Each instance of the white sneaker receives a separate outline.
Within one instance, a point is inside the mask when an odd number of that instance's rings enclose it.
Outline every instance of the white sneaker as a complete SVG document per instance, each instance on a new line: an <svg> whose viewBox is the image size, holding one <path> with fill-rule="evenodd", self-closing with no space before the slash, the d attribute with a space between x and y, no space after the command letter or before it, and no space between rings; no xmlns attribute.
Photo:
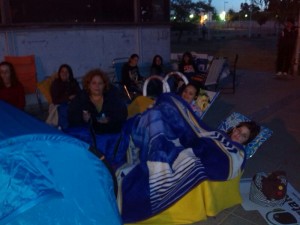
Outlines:
<svg viewBox="0 0 300 225"><path fill-rule="evenodd" d="M281 76L282 74L282 72L280 71L276 73L276 76Z"/></svg>
<svg viewBox="0 0 300 225"><path fill-rule="evenodd" d="M288 74L285 72L283 72L283 76L287 76Z"/></svg>

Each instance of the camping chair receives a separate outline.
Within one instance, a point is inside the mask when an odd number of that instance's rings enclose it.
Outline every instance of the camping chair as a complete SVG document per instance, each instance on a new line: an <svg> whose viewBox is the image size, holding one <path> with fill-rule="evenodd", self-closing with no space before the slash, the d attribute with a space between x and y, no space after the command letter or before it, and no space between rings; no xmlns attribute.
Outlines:
<svg viewBox="0 0 300 225"><path fill-rule="evenodd" d="M5 56L4 59L5 61L9 62L13 65L16 72L17 77L24 87L25 91L25 94L31 94L35 93L37 86L36 70L35 61L35 56L33 55L30 55L26 56Z"/></svg>
<svg viewBox="0 0 300 225"><path fill-rule="evenodd" d="M236 69L239 56L240 55L236 54L234 59L233 63L228 65L229 69L228 68L228 73L226 77L224 77L225 82L223 82L221 83L225 83L227 80L227 78L231 79L232 84L230 85L232 86L226 87L221 87L222 90L231 89L233 94L235 93L236 77ZM222 80L223 80L222 76L221 78L220 76L220 83L221 81Z"/></svg>
<svg viewBox="0 0 300 225"><path fill-rule="evenodd" d="M210 86L214 86L216 91L217 89L219 84L220 76L222 72L225 62L226 64L226 59L224 58L217 58L213 60L208 72L207 76L205 80L204 87L207 89L209 89Z"/></svg>
<svg viewBox="0 0 300 225"><path fill-rule="evenodd" d="M35 56L33 55L27 55L25 56L5 56L4 59L5 61L9 62L13 65L17 75L18 79L24 87L25 93L26 94L36 94L37 100L40 108L42 111L42 104L37 93L37 76L35 60Z"/></svg>
<svg viewBox="0 0 300 225"><path fill-rule="evenodd" d="M178 78L182 80L183 80L183 81L186 86L189 82L185 75L180 72L176 71L172 72L171 72L166 75L164 79L164 81L165 81L170 85L168 81L170 79L168 78L174 77L178 79ZM175 91L173 90L172 90L172 86L174 86L172 83L170 89L172 91ZM181 87L176 87L176 89L177 89ZM178 90L174 90L176 91Z"/></svg>

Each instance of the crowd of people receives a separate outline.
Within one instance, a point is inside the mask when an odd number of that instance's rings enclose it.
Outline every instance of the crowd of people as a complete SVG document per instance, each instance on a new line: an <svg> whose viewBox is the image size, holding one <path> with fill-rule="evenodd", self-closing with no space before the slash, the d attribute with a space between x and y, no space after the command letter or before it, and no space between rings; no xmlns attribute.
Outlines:
<svg viewBox="0 0 300 225"><path fill-rule="evenodd" d="M87 72L83 79L82 90L74 75L71 66L67 64L63 64L58 67L57 78L51 83L50 92L53 103L56 107L59 118L58 126L63 129L70 127L92 126L96 133L100 134L107 133L117 133L121 131L122 127L126 120L128 115L126 102L122 99L120 89L110 82L109 77L102 71L98 69L94 69ZM24 110L25 104L25 94L23 85L19 82L14 68L12 64L4 61L0 63L0 99L20 109ZM177 93L189 104L193 112L200 118L202 111L196 103L197 98L199 95L199 85L190 78L197 73L197 69L190 51L183 54L181 62L179 64L179 72L183 73L189 80L189 84L185 84L181 83ZM142 95L142 86L144 79L140 74L138 65L139 57L137 54L132 54L122 68L122 84L127 86L128 90ZM149 74L157 75L163 78L169 71L164 65L163 57L159 55L155 55L149 70ZM162 85L158 83L153 83L153 90L162 93Z"/></svg>

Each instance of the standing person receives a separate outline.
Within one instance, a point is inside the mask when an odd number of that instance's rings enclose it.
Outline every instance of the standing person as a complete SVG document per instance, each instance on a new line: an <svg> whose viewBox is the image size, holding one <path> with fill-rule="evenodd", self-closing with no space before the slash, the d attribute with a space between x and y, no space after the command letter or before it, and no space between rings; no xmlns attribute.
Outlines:
<svg viewBox="0 0 300 225"><path fill-rule="evenodd" d="M121 83L126 86L129 92L134 92L140 94L142 93L142 89L141 85L142 81L142 78L139 71L138 65L139 56L136 54L132 54L129 59L128 62L123 65L122 70L122 78Z"/></svg>
<svg viewBox="0 0 300 225"><path fill-rule="evenodd" d="M203 23L201 31L202 31L202 36L203 40L205 40L207 35L207 31L208 33L207 28L205 24L206 23Z"/></svg>
<svg viewBox="0 0 300 225"><path fill-rule="evenodd" d="M276 76L287 76L290 71L291 73L292 66L292 62L296 47L297 33L296 29L294 26L294 20L292 19L288 19L285 23L285 24L284 28L280 34L278 42L278 48L276 66L276 72L277 70Z"/></svg>
<svg viewBox="0 0 300 225"><path fill-rule="evenodd" d="M91 122L95 132L99 134L104 133L116 133L120 132L123 124L127 118L127 108L125 104L120 96L118 89L109 83L109 78L100 70L96 69L90 71L84 76L83 81L83 90L71 101L68 112L69 122L70 127L74 127L87 126Z"/></svg>
<svg viewBox="0 0 300 225"><path fill-rule="evenodd" d="M25 105L25 93L23 85L18 81L15 70L12 64L8 62L4 61L0 63L0 100L2 100L22 110L24 109Z"/></svg>

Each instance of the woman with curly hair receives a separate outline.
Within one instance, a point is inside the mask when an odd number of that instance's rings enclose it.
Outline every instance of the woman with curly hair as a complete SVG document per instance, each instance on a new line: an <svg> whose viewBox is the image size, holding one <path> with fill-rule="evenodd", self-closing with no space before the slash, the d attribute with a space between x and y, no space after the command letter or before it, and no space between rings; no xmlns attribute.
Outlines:
<svg viewBox="0 0 300 225"><path fill-rule="evenodd" d="M121 128L127 117L127 108L124 101L123 101L117 88L110 84L108 77L101 70L95 69L90 71L84 76L83 81L83 88L82 92L75 97L71 102L69 106L68 116L69 118L69 127L82 126L87 126L89 122L91 122L96 133L115 133L120 132Z"/></svg>

